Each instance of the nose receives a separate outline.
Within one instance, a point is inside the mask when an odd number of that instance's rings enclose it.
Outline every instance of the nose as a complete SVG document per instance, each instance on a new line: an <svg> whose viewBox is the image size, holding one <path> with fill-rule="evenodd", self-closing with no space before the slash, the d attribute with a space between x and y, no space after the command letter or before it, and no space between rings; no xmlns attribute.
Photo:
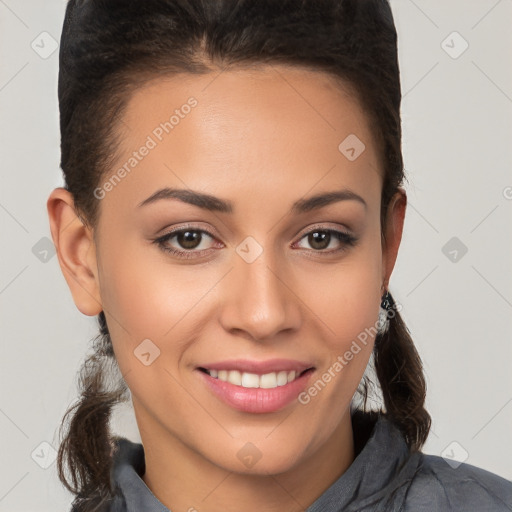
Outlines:
<svg viewBox="0 0 512 512"><path fill-rule="evenodd" d="M273 339L283 330L295 330L300 327L301 319L301 310L304 306L296 291L291 272L286 270L286 262L277 266L274 259L270 257L270 251L264 250L256 260L250 263L236 256L235 266L225 280L222 301L220 319L222 326L228 331L239 335L241 331L250 338L261 341L268 339Z"/></svg>

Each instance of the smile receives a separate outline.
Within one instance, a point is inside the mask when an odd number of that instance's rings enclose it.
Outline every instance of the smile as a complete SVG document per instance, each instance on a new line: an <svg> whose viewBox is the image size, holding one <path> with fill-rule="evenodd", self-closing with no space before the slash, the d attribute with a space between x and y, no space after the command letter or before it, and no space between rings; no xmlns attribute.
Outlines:
<svg viewBox="0 0 512 512"><path fill-rule="evenodd" d="M200 368L200 370L206 373L216 379L246 388L259 388L270 389L285 385L295 380L309 370L307 369L300 373L293 370L287 371L272 372L260 375L255 373L243 372L236 370L221 370Z"/></svg>
<svg viewBox="0 0 512 512"><path fill-rule="evenodd" d="M298 396L307 386L315 371L315 367L310 367L302 371L296 370L282 370L259 374L237 370L207 369L203 367L198 367L195 372L210 391L225 404L235 409L248 413L272 413L280 410L296 401Z"/></svg>

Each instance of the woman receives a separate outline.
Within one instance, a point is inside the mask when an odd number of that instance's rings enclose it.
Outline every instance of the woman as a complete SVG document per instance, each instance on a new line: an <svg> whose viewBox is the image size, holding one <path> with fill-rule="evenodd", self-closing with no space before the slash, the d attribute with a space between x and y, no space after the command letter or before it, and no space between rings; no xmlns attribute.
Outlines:
<svg viewBox="0 0 512 512"><path fill-rule="evenodd" d="M424 406L426 388L421 361L388 287L400 244L407 202L401 153L400 88L395 26L386 0L315 1L153 0L71 0L67 7L61 41L59 81L63 170L67 187L54 189L47 202L51 229L60 265L79 311L98 316L101 333L80 374L81 397L64 419L69 421L58 455L59 478L76 495L74 511L341 511L512 510L512 482L466 463L454 468L443 459L420 452L430 429L430 417ZM108 425L113 406L131 399L143 444L112 435Z"/></svg>

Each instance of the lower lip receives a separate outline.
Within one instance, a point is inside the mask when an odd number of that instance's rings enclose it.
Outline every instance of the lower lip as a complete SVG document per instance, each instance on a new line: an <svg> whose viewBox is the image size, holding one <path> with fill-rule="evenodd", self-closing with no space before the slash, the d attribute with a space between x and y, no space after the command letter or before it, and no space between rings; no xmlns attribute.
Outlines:
<svg viewBox="0 0 512 512"><path fill-rule="evenodd" d="M314 372L314 369L308 371L293 381L285 385L274 388L247 388L217 379L200 370L195 370L201 375L205 382L214 393L226 403L232 407L238 410L251 413L266 413L278 411L296 399L306 386L311 376Z"/></svg>

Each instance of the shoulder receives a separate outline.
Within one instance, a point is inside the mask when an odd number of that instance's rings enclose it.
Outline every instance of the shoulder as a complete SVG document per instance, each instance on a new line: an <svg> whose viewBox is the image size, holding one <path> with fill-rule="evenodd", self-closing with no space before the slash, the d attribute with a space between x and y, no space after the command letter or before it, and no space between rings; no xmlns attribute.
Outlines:
<svg viewBox="0 0 512 512"><path fill-rule="evenodd" d="M418 452L411 457L410 462L414 460L417 464L406 495L405 509L417 512L430 511L464 510L466 512L502 512L512 511L512 482L498 475L469 464L451 465L442 457Z"/></svg>

